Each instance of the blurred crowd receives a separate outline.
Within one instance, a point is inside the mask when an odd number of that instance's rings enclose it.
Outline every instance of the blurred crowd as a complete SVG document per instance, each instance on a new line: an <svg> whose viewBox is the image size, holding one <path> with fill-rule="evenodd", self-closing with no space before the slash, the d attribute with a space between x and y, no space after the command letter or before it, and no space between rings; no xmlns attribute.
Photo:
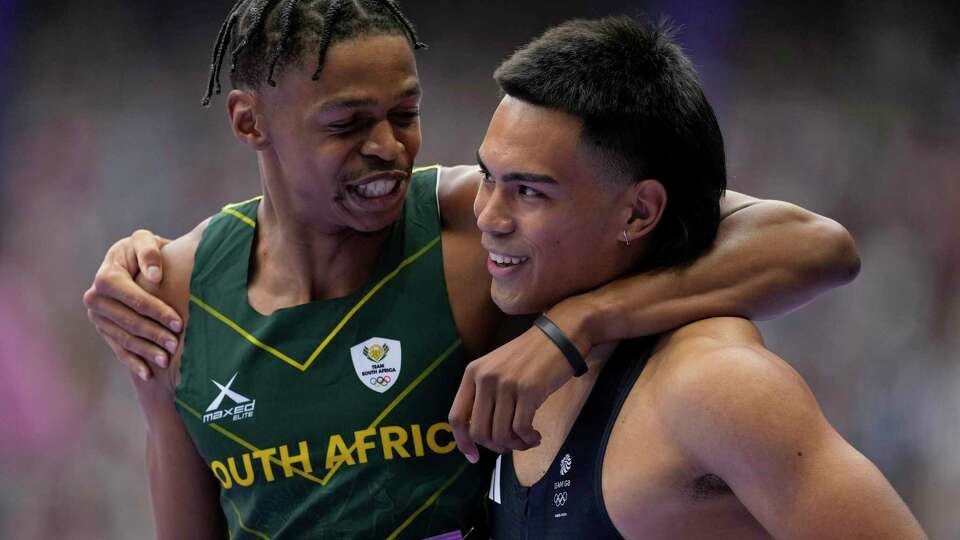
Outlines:
<svg viewBox="0 0 960 540"><path fill-rule="evenodd" d="M791 201L844 223L857 240L864 266L858 280L778 320L761 323L769 347L793 364L807 380L834 426L885 473L933 538L960 538L956 501L960 499L960 249L960 73L960 7L954 2L837 1L828 3L739 1L537 2L524 0L476 2L408 0L403 6L432 48L419 54L422 85L424 145L418 163L470 164L498 97L491 71L508 53L549 26L571 17L644 12L651 16L667 15L683 27L679 38L699 69L725 135L730 188L757 196ZM125 368L114 360L86 320L81 298L108 246L139 226L173 237L185 232L227 202L246 199L259 190L255 156L230 137L221 97L208 110L200 107L212 43L231 2L80 2L0 0L0 489L0 538L149 538L152 532L143 456L144 426Z"/></svg>

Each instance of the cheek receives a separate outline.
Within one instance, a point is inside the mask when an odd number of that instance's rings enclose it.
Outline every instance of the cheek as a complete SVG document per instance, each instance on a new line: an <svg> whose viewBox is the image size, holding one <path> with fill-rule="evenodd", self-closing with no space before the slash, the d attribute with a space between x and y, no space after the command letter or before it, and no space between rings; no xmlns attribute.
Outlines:
<svg viewBox="0 0 960 540"><path fill-rule="evenodd" d="M528 240L536 254L536 272L542 276L554 276L559 280L575 282L580 281L582 276L589 272L599 253L605 253L611 242L606 228L598 225L596 221L588 222L580 222L569 219L555 220L552 227L540 229L536 234L528 235Z"/></svg>
<svg viewBox="0 0 960 540"><path fill-rule="evenodd" d="M418 152L422 142L419 124L414 127L411 127L400 134L399 135L404 146L407 152L412 158L415 157Z"/></svg>

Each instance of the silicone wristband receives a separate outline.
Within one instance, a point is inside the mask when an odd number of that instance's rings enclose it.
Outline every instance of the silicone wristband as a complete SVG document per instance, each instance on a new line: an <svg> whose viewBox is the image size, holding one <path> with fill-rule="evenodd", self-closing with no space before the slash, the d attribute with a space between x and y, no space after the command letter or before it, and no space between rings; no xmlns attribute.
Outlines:
<svg viewBox="0 0 960 540"><path fill-rule="evenodd" d="M555 324L544 314L543 314L535 320L534 325L538 327L560 350L573 368L575 377L580 377L588 371L588 367L579 351L573 343L563 332L559 327Z"/></svg>

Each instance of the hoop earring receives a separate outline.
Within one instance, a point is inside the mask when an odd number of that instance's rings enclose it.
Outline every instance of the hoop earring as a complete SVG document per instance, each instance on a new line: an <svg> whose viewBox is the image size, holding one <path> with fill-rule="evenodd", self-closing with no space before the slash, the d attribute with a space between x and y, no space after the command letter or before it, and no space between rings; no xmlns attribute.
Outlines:
<svg viewBox="0 0 960 540"><path fill-rule="evenodd" d="M623 231L623 237L626 244L628 247L630 244L630 242L627 236L627 233L625 229Z"/></svg>

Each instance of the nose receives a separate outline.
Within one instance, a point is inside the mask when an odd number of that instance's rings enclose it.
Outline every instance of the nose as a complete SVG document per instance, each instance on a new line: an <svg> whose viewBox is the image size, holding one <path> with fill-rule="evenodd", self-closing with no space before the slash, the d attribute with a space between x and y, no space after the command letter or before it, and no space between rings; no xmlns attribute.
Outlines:
<svg viewBox="0 0 960 540"><path fill-rule="evenodd" d="M404 149L404 145L396 138L393 127L389 121L383 120L373 125L369 133L369 136L361 148L361 153L365 156L376 157L384 161L390 162L395 161Z"/></svg>
<svg viewBox="0 0 960 540"><path fill-rule="evenodd" d="M514 231L515 225L509 203L503 189L484 183L479 188L474 204L474 211L477 221L478 228L484 233L498 235L505 235Z"/></svg>

